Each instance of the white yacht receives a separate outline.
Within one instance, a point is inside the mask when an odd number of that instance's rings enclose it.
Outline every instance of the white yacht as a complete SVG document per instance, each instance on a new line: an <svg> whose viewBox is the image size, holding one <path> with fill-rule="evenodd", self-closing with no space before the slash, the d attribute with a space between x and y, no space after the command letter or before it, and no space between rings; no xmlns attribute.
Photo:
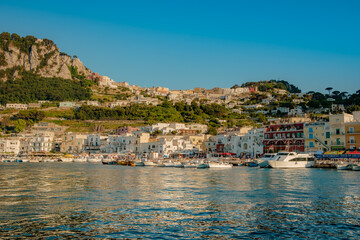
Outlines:
<svg viewBox="0 0 360 240"><path fill-rule="evenodd" d="M269 161L269 165L273 168L308 168L313 166L315 162L315 159L313 155L307 154L299 154L295 152L279 152L276 156L274 160Z"/></svg>

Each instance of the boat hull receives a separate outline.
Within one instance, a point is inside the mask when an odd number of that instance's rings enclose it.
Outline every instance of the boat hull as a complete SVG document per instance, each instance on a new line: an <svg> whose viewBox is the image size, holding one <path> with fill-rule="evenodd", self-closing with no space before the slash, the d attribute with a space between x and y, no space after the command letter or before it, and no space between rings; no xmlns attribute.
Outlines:
<svg viewBox="0 0 360 240"><path fill-rule="evenodd" d="M272 168L309 168L313 166L314 165L314 161L291 161L287 162L281 161L270 161L269 164Z"/></svg>
<svg viewBox="0 0 360 240"><path fill-rule="evenodd" d="M234 167L230 164L216 163L209 163L209 168L229 168Z"/></svg>
<svg viewBox="0 0 360 240"><path fill-rule="evenodd" d="M209 165L205 163L201 163L203 164L199 164L197 167L198 169L202 169L209 168Z"/></svg>
<svg viewBox="0 0 360 240"><path fill-rule="evenodd" d="M265 160L261 162L260 161L259 166L261 168L266 168L270 167L270 162L267 160Z"/></svg>
<svg viewBox="0 0 360 240"><path fill-rule="evenodd" d="M352 170L355 171L360 171L360 165L354 165L353 167L352 165Z"/></svg>
<svg viewBox="0 0 360 240"><path fill-rule="evenodd" d="M352 168L352 166L348 164L339 164L337 165L336 166L337 170L351 170Z"/></svg>

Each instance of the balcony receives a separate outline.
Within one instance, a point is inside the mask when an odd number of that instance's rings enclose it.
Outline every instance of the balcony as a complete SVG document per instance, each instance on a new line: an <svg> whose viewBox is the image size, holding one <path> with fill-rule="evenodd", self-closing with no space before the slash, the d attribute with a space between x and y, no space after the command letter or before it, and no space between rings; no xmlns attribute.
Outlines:
<svg viewBox="0 0 360 240"><path fill-rule="evenodd" d="M356 144L356 141L355 140L351 140L346 143L350 144Z"/></svg>
<svg viewBox="0 0 360 240"><path fill-rule="evenodd" d="M265 132L268 133L284 132L292 132L299 131L303 131L303 129L300 129L292 128L290 129L276 129L278 130L269 129Z"/></svg>
<svg viewBox="0 0 360 240"><path fill-rule="evenodd" d="M294 137L290 136L288 137L265 137L264 140L290 140L294 139L295 140L299 139L300 140L304 140L304 137Z"/></svg>

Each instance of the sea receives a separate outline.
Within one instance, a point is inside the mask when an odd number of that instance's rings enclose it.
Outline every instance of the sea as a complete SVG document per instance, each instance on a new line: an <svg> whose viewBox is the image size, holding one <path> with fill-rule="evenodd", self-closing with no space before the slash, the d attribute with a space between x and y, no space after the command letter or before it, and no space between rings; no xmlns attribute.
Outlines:
<svg viewBox="0 0 360 240"><path fill-rule="evenodd" d="M340 171L333 169L266 169L243 167L236 167L228 169L191 169L123 166L82 163L0 163L0 239L20 239L24 238L41 239L231 239L360 239L360 171Z"/></svg>

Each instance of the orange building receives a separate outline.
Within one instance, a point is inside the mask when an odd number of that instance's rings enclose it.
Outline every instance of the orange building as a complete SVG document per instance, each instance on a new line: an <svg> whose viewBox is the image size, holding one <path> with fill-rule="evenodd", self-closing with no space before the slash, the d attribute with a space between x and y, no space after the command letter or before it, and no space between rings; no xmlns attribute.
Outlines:
<svg viewBox="0 0 360 240"><path fill-rule="evenodd" d="M360 149L360 122L347 122L349 123L345 123L345 141L346 149Z"/></svg>

